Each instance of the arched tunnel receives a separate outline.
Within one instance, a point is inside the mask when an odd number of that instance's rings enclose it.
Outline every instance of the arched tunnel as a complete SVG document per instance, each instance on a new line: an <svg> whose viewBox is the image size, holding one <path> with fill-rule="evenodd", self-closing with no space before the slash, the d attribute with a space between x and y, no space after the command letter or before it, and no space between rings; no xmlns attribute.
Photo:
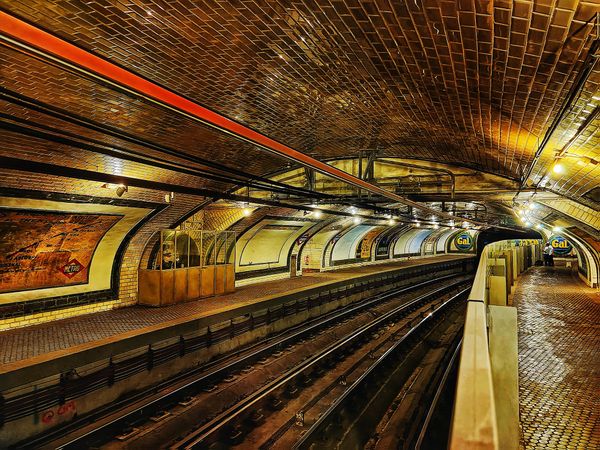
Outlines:
<svg viewBox="0 0 600 450"><path fill-rule="evenodd" d="M0 448L327 448L510 449L599 448L599 390L600 181L600 5L597 0L549 1L247 1L243 2L0 0L0 367Z"/></svg>

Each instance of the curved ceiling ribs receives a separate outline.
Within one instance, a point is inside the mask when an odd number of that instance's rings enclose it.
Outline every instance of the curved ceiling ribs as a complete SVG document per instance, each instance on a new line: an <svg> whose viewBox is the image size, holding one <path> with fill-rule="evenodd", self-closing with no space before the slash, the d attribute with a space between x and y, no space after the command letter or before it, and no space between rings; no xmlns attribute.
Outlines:
<svg viewBox="0 0 600 450"><path fill-rule="evenodd" d="M596 1L550 2L441 2L430 0L415 2L372 1L350 2L315 1L184 4L176 0L164 8L152 1L112 4L57 0L51 10L43 0L15 0L0 6L0 57L2 62L0 137L5 144L0 159L2 167L19 171L27 160L30 171L144 188L310 211L317 199L324 214L351 216L346 207L355 204L375 212L395 211L405 223L417 217L423 223L431 216L445 219L448 226L465 220L478 225L515 226L511 207L517 202L567 198L597 210L599 205L588 193L598 188L598 163L600 159L600 66L594 53L599 44L592 18L600 9ZM330 180L286 179L300 165L325 175ZM366 170L338 162L359 157L369 148L374 156ZM550 169L557 160L565 166L565 174L556 174ZM397 172L378 169L384 162L398 165ZM487 183L495 193L480 190ZM426 188L414 193L415 184Z"/></svg>
<svg viewBox="0 0 600 450"><path fill-rule="evenodd" d="M422 204L411 201L322 162L198 104L116 65L71 44L4 12L0 11L0 21L4 35L0 36L2 40L16 46L50 59L79 70L106 83L115 84L122 89L129 90L161 105L211 126L238 139L246 141L266 150L354 186L403 204L450 219L456 219L450 214L435 211Z"/></svg>

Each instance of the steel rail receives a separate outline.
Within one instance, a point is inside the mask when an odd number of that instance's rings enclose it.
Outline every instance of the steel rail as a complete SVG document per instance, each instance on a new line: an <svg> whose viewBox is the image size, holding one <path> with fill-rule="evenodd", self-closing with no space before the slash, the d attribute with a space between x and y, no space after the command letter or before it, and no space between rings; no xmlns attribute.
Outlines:
<svg viewBox="0 0 600 450"><path fill-rule="evenodd" d="M135 95L140 96L154 103L270 152L295 162L353 186L442 218L460 221L464 220L475 225L487 226L491 225L441 212L420 203L409 200L305 154L224 116L166 88L43 30L12 15L0 10L0 41L5 45L18 48L31 54L35 54L76 72L82 73Z"/></svg>
<svg viewBox="0 0 600 450"><path fill-rule="evenodd" d="M462 343L462 337L456 346L443 374L429 407L415 444L415 450L420 450L422 444L426 434L430 422L446 384L454 365L458 358Z"/></svg>
<svg viewBox="0 0 600 450"><path fill-rule="evenodd" d="M303 374L359 341L390 320L431 299L446 293L460 283L454 283L451 285L436 289L391 310L357 329L315 355L308 358L264 386L254 393L220 414L184 438L185 439L169 448L174 449L192 449L203 448L218 440L219 434L228 426L243 417L275 393L283 389ZM468 292L467 288L461 292Z"/></svg>
<svg viewBox="0 0 600 450"><path fill-rule="evenodd" d="M57 449L77 448L83 442L98 436L110 434L110 429L119 428L147 413L160 409L161 405L186 396L191 391L214 381L255 362L279 348L286 346L333 324L392 298L439 282L456 278L459 274L453 273L437 278L433 278L413 285L401 287L372 297L363 301L358 305L351 305L341 311L335 310L310 322L308 328L306 323L287 329L284 336L280 335L268 338L268 345L264 346L264 342L250 346L237 353L248 352L240 358L222 367L217 366L232 355L230 355L194 370L186 372L183 376L173 378L157 386L153 386L135 397L125 399L107 406L91 416L83 416L67 428L50 431L39 437L27 441L27 446L38 447L43 444L58 441L66 435L76 433L76 429L81 429L91 421L99 423L92 429L57 445ZM124 409L137 402L137 406L113 419L103 422L115 408ZM183 384L165 394L155 394L182 381ZM455 282L455 286L469 278L467 278ZM186 382L191 376L195 378ZM427 275L420 273L415 276ZM199 371L205 372L198 376Z"/></svg>
<svg viewBox="0 0 600 450"><path fill-rule="evenodd" d="M424 325L428 323L443 310L460 298L464 298L470 289L465 289L444 302L430 314L426 316L408 330L401 339L400 339L381 356L331 405L307 431L296 444L292 447L294 450L309 449L319 436L334 419L333 418L340 415L341 411L347 407L347 403L355 396L355 393L371 380L371 378L376 376L376 372L380 367L384 366L390 356L397 352L404 344L410 338L418 332Z"/></svg>

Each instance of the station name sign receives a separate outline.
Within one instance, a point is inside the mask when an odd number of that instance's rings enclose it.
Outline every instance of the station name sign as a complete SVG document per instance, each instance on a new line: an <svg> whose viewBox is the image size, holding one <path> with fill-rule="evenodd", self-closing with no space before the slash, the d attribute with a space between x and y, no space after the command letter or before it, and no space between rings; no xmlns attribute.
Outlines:
<svg viewBox="0 0 600 450"><path fill-rule="evenodd" d="M552 236L549 241L554 251L554 255L567 255L571 253L572 249L572 245L567 239L562 236Z"/></svg>
<svg viewBox="0 0 600 450"><path fill-rule="evenodd" d="M455 238L455 244L458 249L463 251L470 250L473 246L473 240L472 236L468 233L459 233Z"/></svg>

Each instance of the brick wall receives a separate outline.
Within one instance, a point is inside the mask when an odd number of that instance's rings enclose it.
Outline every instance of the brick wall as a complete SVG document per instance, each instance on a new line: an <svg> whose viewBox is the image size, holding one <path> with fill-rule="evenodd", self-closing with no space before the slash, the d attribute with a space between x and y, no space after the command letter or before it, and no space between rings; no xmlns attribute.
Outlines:
<svg viewBox="0 0 600 450"><path fill-rule="evenodd" d="M200 228L206 230L225 230L244 217L243 208L237 206L232 204L217 203L208 206L190 217L183 226L190 226L194 228Z"/></svg>
<svg viewBox="0 0 600 450"><path fill-rule="evenodd" d="M177 195L172 203L166 204L164 198L165 193L143 189L130 188L121 199L126 200L147 202L164 207L132 235L123 253L115 288L119 292L105 292L92 294L72 295L67 298L55 298L0 305L0 329L6 329L82 314L131 305L137 303L137 276L142 254L150 238L160 229L170 227L200 203L204 198L187 195ZM97 199L118 198L113 190L102 188L101 183L9 170L0 170L3 190L15 189L42 192L45 197L52 199L68 200L72 196L90 196Z"/></svg>

